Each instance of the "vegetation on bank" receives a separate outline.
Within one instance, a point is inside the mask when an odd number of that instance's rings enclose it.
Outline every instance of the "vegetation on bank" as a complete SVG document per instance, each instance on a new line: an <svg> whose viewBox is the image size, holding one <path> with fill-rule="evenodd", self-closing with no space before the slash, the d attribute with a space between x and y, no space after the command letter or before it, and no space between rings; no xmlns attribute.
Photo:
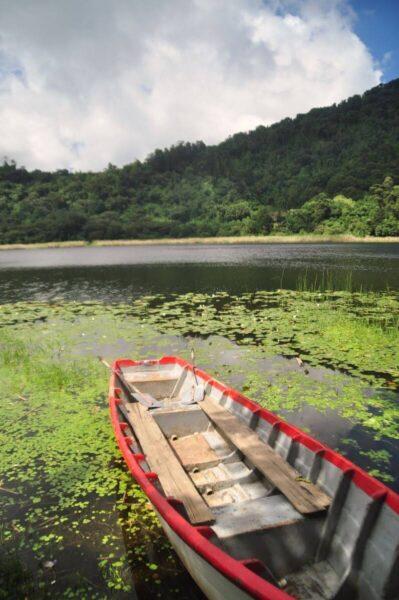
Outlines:
<svg viewBox="0 0 399 600"><path fill-rule="evenodd" d="M204 245L215 244L219 245L244 244L275 244L338 243L399 243L399 236L380 237L370 236L359 237L359 236L344 234L323 235L317 234L304 234L292 235L275 234L266 236L242 236L191 238L171 238L149 239L137 239L95 240L91 242L81 241L59 242L47 242L27 244L0 244L0 250L39 249L79 247L101 247L134 246L173 245Z"/></svg>
<svg viewBox="0 0 399 600"><path fill-rule="evenodd" d="M286 213L279 224L280 228L288 233L311 232L321 235L329 235L350 233L359 236L375 236L379 237L399 235L399 185L394 185L392 177L386 177L382 184L371 186L370 190L360 199L356 201L341 195L330 198L323 192L306 203L300 208L291 210Z"/></svg>
<svg viewBox="0 0 399 600"><path fill-rule="evenodd" d="M352 233L356 235L398 236L398 190L392 183L399 180L399 79L335 105L282 121L269 127L261 126L251 132L238 134L215 146L207 146L203 143L181 143L164 150L157 150L143 162L137 161L120 168L111 165L100 173L71 173L64 169L55 172L29 171L8 160L0 168L0 244L81 240L141 239L258 235L280 232ZM377 189L389 186L391 191L385 196Z"/></svg>

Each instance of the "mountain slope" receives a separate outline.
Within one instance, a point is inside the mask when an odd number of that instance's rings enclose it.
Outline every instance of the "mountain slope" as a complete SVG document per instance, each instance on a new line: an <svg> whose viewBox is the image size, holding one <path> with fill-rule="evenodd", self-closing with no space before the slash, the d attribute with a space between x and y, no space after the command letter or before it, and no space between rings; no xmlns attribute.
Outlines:
<svg viewBox="0 0 399 600"><path fill-rule="evenodd" d="M143 162L137 161L120 169L111 165L101 173L70 173L65 170L49 173L25 170L7 162L0 168L0 243L47 241L75 239L103 239L123 237L151 237L203 235L234 235L269 231L272 226L270 214L285 213L287 209L299 207L321 192L331 196L342 194L355 200L362 199L371 185L381 183L387 175L399 181L399 79L330 107L312 110L306 114L246 133L236 134L217 146L207 146L201 142L180 144L164 150L157 150ZM288 229L283 216L279 226ZM374 210L376 219L382 215Z"/></svg>
<svg viewBox="0 0 399 600"><path fill-rule="evenodd" d="M343 193L356 199L373 184L388 175L397 177L399 173L399 78L389 83L373 88L362 96L355 96L337 105L313 110L294 119L286 119L269 127L261 126L249 133L238 133L217 146L206 148L193 157L192 164L194 172L230 178L239 188L252 193L260 202L283 208L298 206L314 195L323 191L329 194ZM164 155L165 164L169 164L170 150L165 150ZM161 155L159 151L152 156L157 156L157 166L161 163Z"/></svg>

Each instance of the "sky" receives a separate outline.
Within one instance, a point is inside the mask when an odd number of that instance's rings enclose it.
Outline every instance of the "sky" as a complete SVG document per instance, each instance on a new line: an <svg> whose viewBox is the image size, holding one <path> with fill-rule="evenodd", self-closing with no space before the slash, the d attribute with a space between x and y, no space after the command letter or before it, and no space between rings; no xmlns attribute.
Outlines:
<svg viewBox="0 0 399 600"><path fill-rule="evenodd" d="M214 144L239 131L246 131L306 112L313 107L327 106L399 76L399 0L112 0L0 0L0 159L7 157L28 168L86 170L101 170L111 163L119 166L145 157L157 147L166 147L183 140Z"/></svg>
<svg viewBox="0 0 399 600"><path fill-rule="evenodd" d="M386 82L399 77L399 0L353 0L352 6L356 12L357 16L354 27L354 31L367 46L375 59L380 65L383 71L382 82Z"/></svg>

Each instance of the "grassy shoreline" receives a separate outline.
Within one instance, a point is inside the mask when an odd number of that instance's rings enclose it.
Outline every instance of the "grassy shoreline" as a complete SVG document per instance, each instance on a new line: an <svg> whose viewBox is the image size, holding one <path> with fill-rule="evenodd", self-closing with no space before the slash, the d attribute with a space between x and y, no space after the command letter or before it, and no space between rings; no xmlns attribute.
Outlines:
<svg viewBox="0 0 399 600"><path fill-rule="evenodd" d="M371 236L359 237L347 234L341 235L317 235L305 234L299 235L243 236L215 237L165 238L156 239L100 240L96 240L92 242L82 241L72 241L32 243L0 244L0 250L27 249L63 248L74 247L85 247L94 246L99 247L122 246L163 245L182 245L186 244L195 245L222 244L241 244L300 243L399 243L399 237L375 237Z"/></svg>

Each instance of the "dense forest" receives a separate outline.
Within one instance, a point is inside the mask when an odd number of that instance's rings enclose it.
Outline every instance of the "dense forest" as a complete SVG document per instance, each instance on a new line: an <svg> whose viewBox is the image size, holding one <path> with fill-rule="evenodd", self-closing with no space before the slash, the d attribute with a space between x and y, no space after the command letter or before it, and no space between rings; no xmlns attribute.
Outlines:
<svg viewBox="0 0 399 600"><path fill-rule="evenodd" d="M102 172L74 173L63 170L53 172L29 171L6 159L0 169L0 243L34 242L77 240L172 237L312 232L323 233L353 233L361 235L399 235L399 184L399 133L399 79L330 107L313 110L292 120L288 118L269 127L260 126L252 132L236 134L216 146L207 146L202 142L177 144L166 150L157 150L142 162L136 161L121 168L110 165Z"/></svg>

